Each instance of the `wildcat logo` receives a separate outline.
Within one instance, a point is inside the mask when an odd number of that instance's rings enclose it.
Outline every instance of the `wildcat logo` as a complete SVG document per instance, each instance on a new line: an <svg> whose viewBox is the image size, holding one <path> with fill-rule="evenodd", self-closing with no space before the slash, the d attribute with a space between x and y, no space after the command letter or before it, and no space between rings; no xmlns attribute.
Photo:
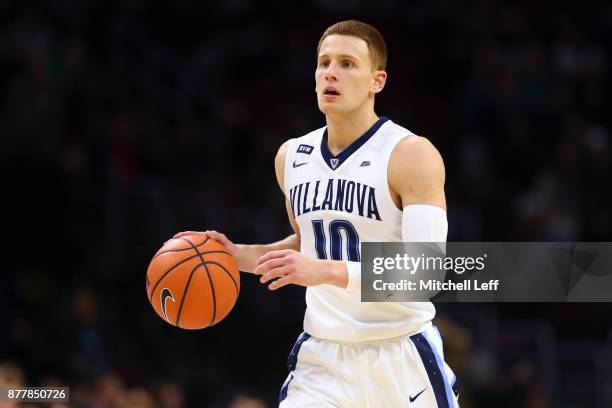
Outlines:
<svg viewBox="0 0 612 408"><path fill-rule="evenodd" d="M171 291L167 288L163 288L160 296L162 312L165 319L169 322L166 309L166 302L169 298L172 302L176 302Z"/></svg>

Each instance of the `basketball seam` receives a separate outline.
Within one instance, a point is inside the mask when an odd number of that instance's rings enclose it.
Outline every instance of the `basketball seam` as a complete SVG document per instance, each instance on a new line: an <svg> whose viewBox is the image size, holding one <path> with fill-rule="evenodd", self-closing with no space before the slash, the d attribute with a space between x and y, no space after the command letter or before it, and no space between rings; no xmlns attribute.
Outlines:
<svg viewBox="0 0 612 408"><path fill-rule="evenodd" d="M161 282L168 274L174 270L179 266L184 263L193 259L197 257L197 255L195 255L184 259L174 265L163 274L157 281L153 287L149 296L149 298L150 302L152 298L155 291Z"/></svg>
<svg viewBox="0 0 612 408"><path fill-rule="evenodd" d="M221 264L218 263L214 261L205 261L206 264L209 264L219 266L231 279L235 287L237 295L239 293L238 286L236 281L232 274Z"/></svg>
<svg viewBox="0 0 612 408"><path fill-rule="evenodd" d="M156 255L152 258L154 259L163 254L165 254L171 252L176 252L187 251L192 249L190 246L189 248L177 249L171 249L155 254ZM199 247L205 244L211 238L207 237L203 242L196 246L197 247Z"/></svg>
<svg viewBox="0 0 612 408"><path fill-rule="evenodd" d="M176 321L175 325L179 327L179 323L182 310L187 293L190 283L195 272L199 267L203 266L202 264L198 264L191 272L186 284L185 287L181 300L181 303L180 303Z"/></svg>
<svg viewBox="0 0 612 408"><path fill-rule="evenodd" d="M206 251L201 253L196 250L197 254L184 259L174 265L161 276L157 281L153 287L149 296L149 300L150 302L155 291L163 279L171 272L177 267L184 263L197 257L201 254L202 255L213 253L225 253L229 255L226 251L216 250ZM191 249L193 248L188 248Z"/></svg>
<svg viewBox="0 0 612 408"><path fill-rule="evenodd" d="M225 255L231 256L231 254L229 252L221 250L214 250L210 251L200 252L203 254L214 253L212 252L216 253L227 254ZM156 259L159 256L167 254L177 252L181 252L185 250L179 249L177 250L169 250L159 254L155 256L152 260ZM192 250L194 248L188 248L188 250Z"/></svg>
<svg viewBox="0 0 612 408"><path fill-rule="evenodd" d="M213 306L213 310L211 322L210 324L213 325L216 315L216 296L214 284L211 276L205 261L202 255L198 250L193 244L193 243L186 238L182 237L180 238L191 244L193 248L201 259L201 263L206 271L207 275L210 285L212 294Z"/></svg>

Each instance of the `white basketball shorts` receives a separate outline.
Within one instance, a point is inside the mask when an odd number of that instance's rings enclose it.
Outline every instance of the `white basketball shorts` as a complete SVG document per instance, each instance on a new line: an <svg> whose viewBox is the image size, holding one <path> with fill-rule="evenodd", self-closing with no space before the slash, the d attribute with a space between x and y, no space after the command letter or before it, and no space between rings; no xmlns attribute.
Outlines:
<svg viewBox="0 0 612 408"><path fill-rule="evenodd" d="M328 407L351 408L398 408L402 407L421 408L458 408L458 391L456 377L444 361L441 335L434 325L414 335L370 343L341 343L314 338L304 332L300 335L291 352L288 361L289 375L282 387L279 398L279 407L284 408Z"/></svg>

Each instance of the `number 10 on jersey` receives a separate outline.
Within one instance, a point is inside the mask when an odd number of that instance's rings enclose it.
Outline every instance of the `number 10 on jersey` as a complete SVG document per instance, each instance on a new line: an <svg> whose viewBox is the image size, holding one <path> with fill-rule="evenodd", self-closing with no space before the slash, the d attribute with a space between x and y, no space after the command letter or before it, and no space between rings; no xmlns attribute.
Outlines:
<svg viewBox="0 0 612 408"><path fill-rule="evenodd" d="M342 234L343 231L346 238L346 252L348 257L347 261L360 262L360 247L359 236L356 229L349 221L343 220L334 220L329 223L328 232L326 237L323 220L312 220L315 242L315 247L318 259L322 259L343 260L342 254L344 241ZM329 247L330 257L327 256L327 238L328 236L330 243Z"/></svg>

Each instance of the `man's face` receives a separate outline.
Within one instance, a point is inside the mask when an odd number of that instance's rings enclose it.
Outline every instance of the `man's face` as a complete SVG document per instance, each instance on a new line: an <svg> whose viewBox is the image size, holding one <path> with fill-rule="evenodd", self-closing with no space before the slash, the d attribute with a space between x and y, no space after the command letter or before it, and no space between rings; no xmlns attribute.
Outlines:
<svg viewBox="0 0 612 408"><path fill-rule="evenodd" d="M315 75L317 97L319 109L325 114L340 113L350 113L360 108L368 99L381 90L384 85L385 74L381 85L380 80L382 71L373 71L372 64L367 44L363 39L351 36L334 34L325 38L320 46Z"/></svg>

